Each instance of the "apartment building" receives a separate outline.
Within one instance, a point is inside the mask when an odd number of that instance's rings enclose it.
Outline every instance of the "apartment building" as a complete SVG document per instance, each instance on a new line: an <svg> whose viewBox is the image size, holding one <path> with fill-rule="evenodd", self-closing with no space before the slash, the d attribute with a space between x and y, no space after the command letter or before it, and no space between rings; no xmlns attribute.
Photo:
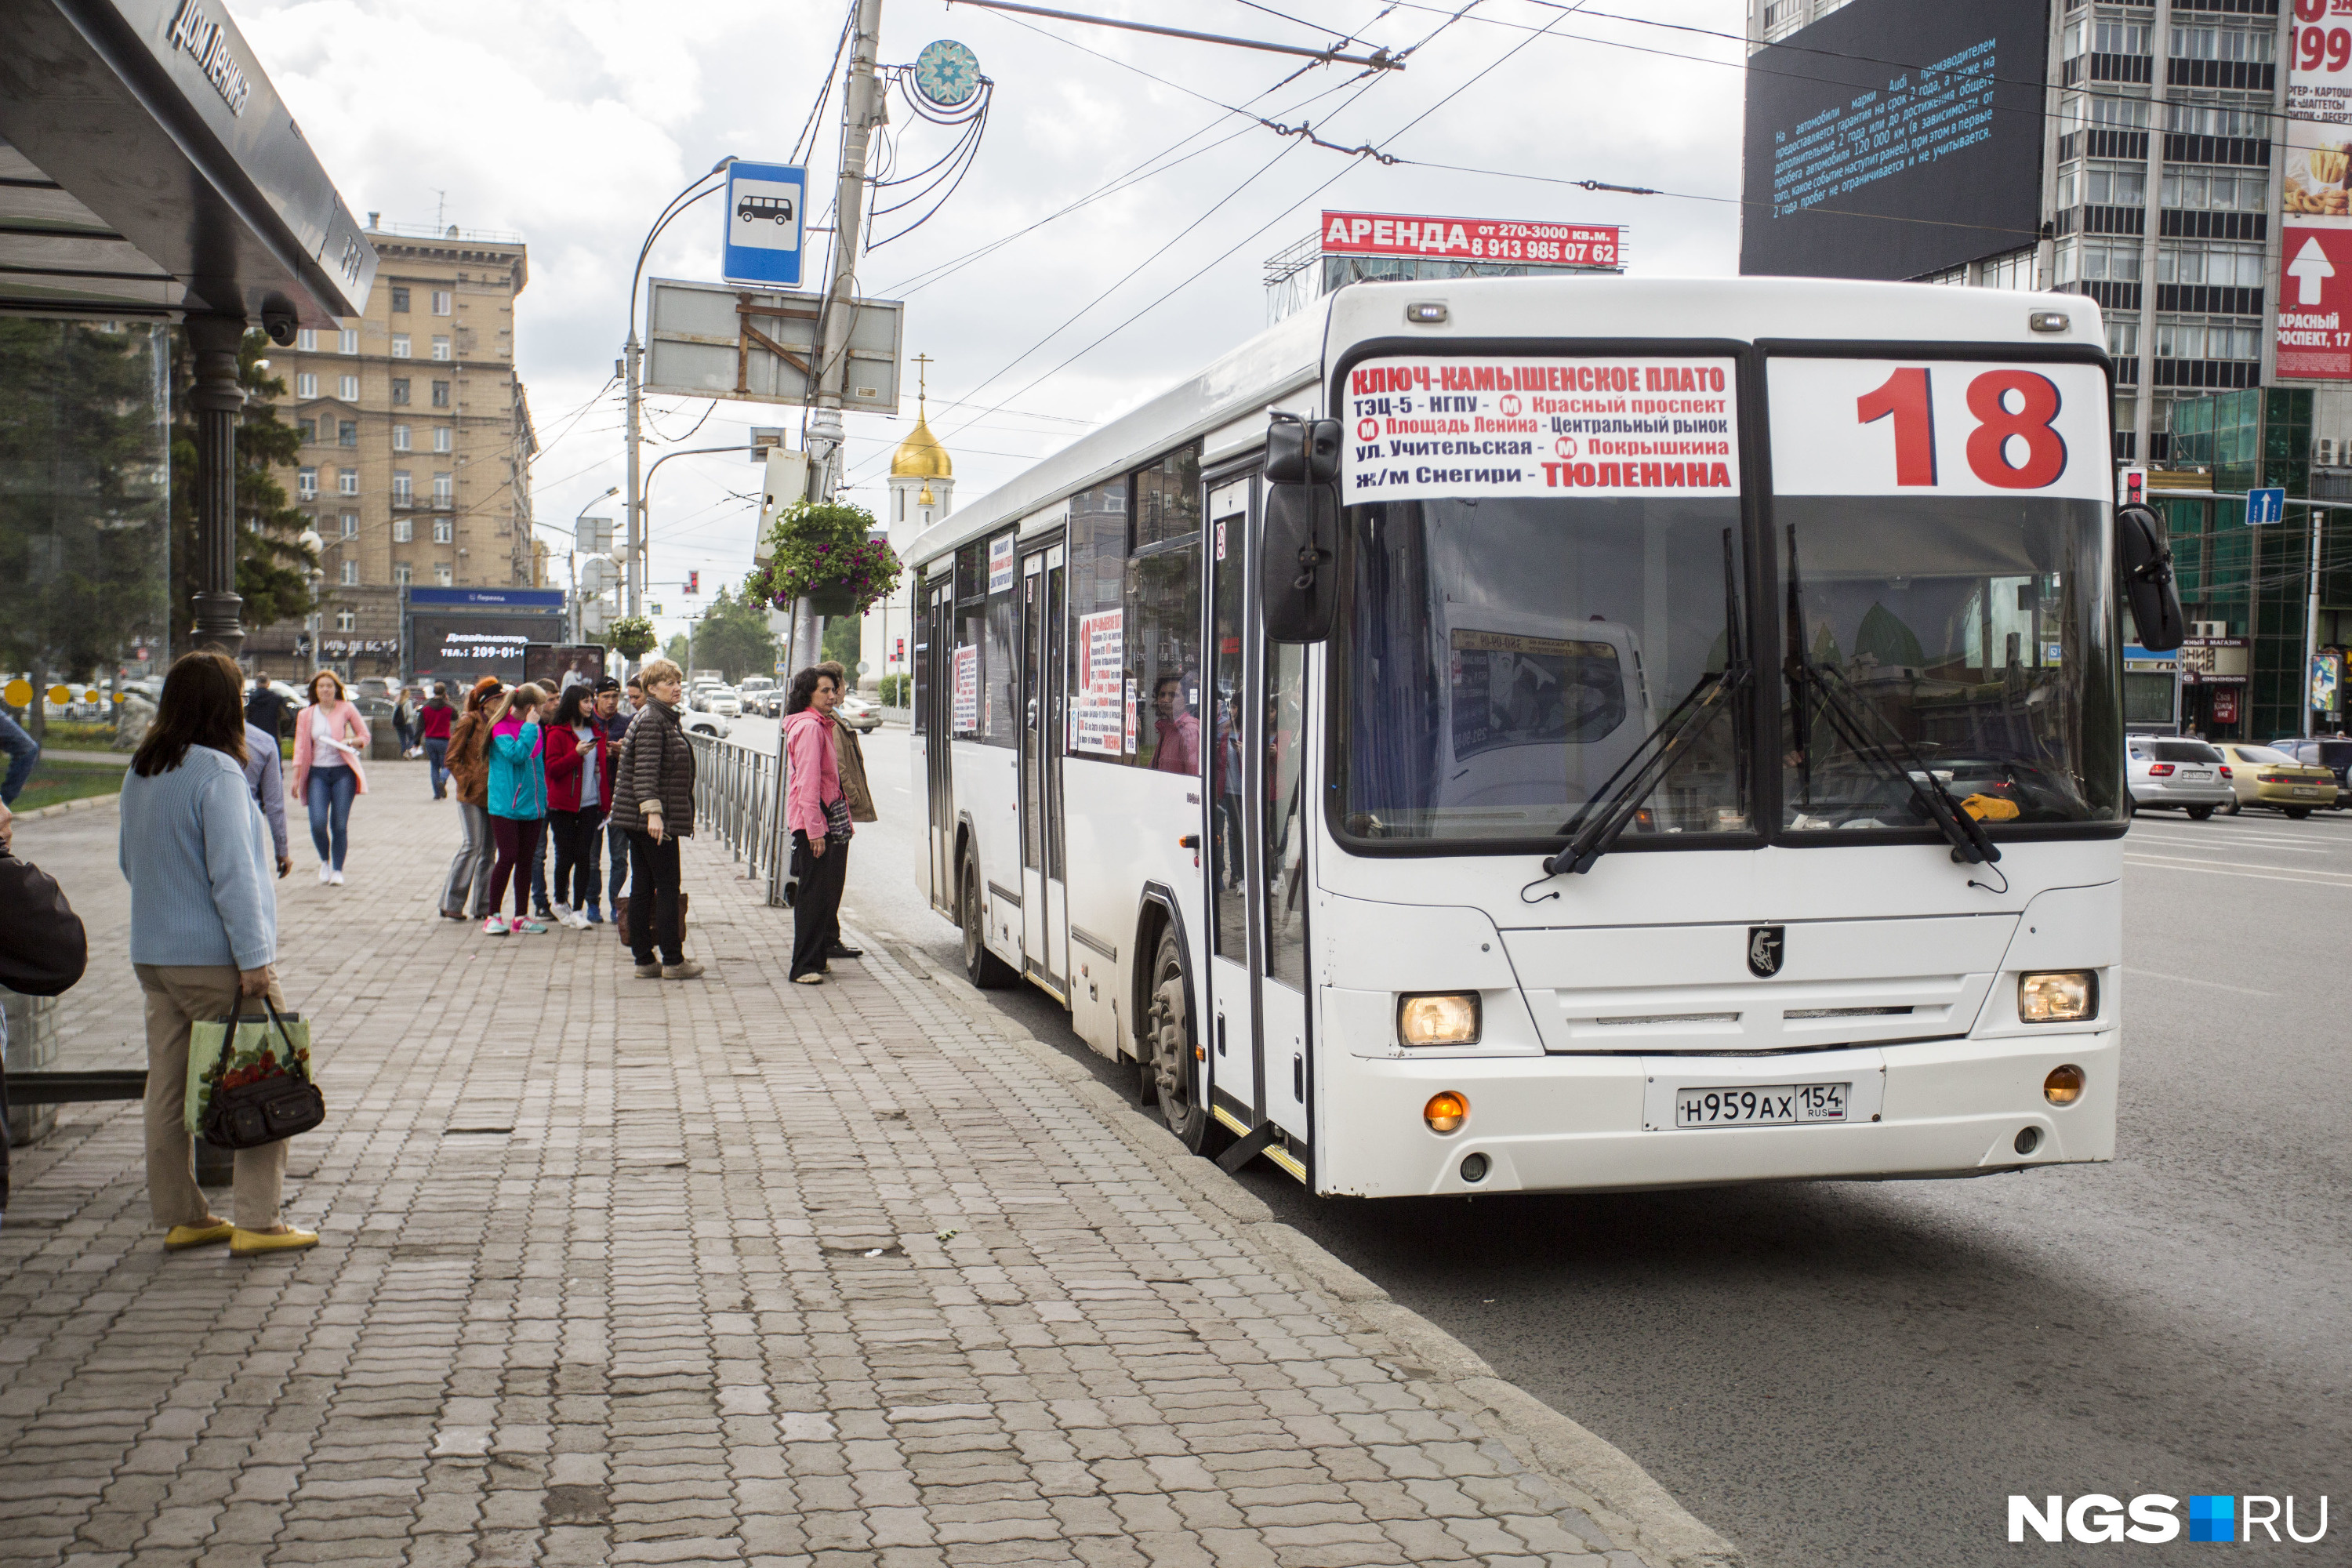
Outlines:
<svg viewBox="0 0 2352 1568"><path fill-rule="evenodd" d="M2116 366L2116 461L2160 466L2168 461L2173 405L2270 381L2268 279L2275 275L2279 193L2274 149L2283 143L2286 26L2278 0L2176 0L2134 5L2092 0L2055 0L2027 11L2032 29L2000 38L2000 77L2039 77L2045 84L2039 170L2019 159L2015 178L2039 181L2039 237L1918 278L1918 281L2078 292L2100 303ZM1838 15L1837 37L1867 30L1866 9L1888 24L1864 54L1903 60L1900 0L1749 0L1747 21L1751 52L1771 43L1811 44L1803 30ZM1987 34L2005 26L2015 7L1990 5L1981 11Z"/></svg>
<svg viewBox="0 0 2352 1568"><path fill-rule="evenodd" d="M541 563L532 547L529 467L536 439L516 361L516 300L527 283L527 249L520 235L383 224L372 213L366 231L382 261L365 313L330 331L303 331L291 349L272 353L272 369L289 387L278 413L303 433L299 463L279 477L323 542L318 660L351 677L402 672L402 590L415 587L537 587ZM299 677L311 667L306 627L274 626L247 641L257 668Z"/></svg>

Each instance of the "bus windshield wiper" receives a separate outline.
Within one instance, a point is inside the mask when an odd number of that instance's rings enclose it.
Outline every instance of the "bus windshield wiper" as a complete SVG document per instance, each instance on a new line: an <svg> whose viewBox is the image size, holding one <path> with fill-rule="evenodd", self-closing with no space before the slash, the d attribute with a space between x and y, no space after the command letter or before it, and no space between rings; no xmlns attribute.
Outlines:
<svg viewBox="0 0 2352 1568"><path fill-rule="evenodd" d="M1559 832L1573 834L1566 847L1542 862L1545 875L1587 872L1636 818L1643 802L1751 679L1751 667L1742 629L1731 530L1722 533L1726 600L1727 650L1725 669L1706 674L1646 736Z"/></svg>
<svg viewBox="0 0 2352 1568"><path fill-rule="evenodd" d="M1820 694L1822 718L1851 751L1879 771L1895 775L1909 788L1923 816L1936 825L1950 843L1952 858L1961 864L1997 863L2001 855L1975 816L1968 813L1885 716L1857 694L1839 669L1811 659L1805 652L1803 605L1795 524L1787 528L1789 561L1786 672L1792 703L1793 737L1804 782L1804 798L1811 798L1812 730L1808 691ZM1893 736L1891 745L1870 731L1873 721Z"/></svg>

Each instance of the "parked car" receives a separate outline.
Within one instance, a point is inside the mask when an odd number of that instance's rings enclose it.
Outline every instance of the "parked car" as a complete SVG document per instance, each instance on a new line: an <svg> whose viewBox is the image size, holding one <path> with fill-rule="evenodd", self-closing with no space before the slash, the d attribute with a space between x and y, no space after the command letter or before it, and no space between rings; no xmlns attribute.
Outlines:
<svg viewBox="0 0 2352 1568"><path fill-rule="evenodd" d="M861 734L872 733L881 724L881 712L877 706L863 697L847 693L841 698L835 710L835 716L850 729Z"/></svg>
<svg viewBox="0 0 2352 1568"><path fill-rule="evenodd" d="M707 711L689 710L680 715L681 728L689 734L706 734L717 739L725 739L730 731L731 726L727 719Z"/></svg>
<svg viewBox="0 0 2352 1568"><path fill-rule="evenodd" d="M2228 809L2233 814L2248 805L2277 808L2292 818L2306 818L2315 808L2332 805L2337 790L2335 776L2323 764L2300 763L2279 748L2225 742L2212 743L2226 760L2223 772L2234 789L2237 800Z"/></svg>
<svg viewBox="0 0 2352 1568"><path fill-rule="evenodd" d="M2337 736L2312 739L2288 737L2270 742L2273 748L2303 763L2322 765L2329 769L2336 782L2336 795L2331 807L2340 807L2352 804L2352 739Z"/></svg>
<svg viewBox="0 0 2352 1568"><path fill-rule="evenodd" d="M2178 737L2129 737L2128 745L2127 785L2134 811L2151 808L2182 809L2192 820L2209 819L2218 808L2236 805L2237 796L2231 781L2221 775L2225 763L2220 752L2204 742Z"/></svg>
<svg viewBox="0 0 2352 1568"><path fill-rule="evenodd" d="M738 693L731 688L719 686L709 689L705 696L704 708L709 711L725 718L740 717L744 710Z"/></svg>

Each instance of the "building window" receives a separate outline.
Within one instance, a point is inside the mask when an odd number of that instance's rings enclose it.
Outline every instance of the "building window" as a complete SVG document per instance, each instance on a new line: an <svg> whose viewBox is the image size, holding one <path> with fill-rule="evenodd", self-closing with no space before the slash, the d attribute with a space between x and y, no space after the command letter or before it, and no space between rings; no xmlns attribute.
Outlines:
<svg viewBox="0 0 2352 1568"><path fill-rule="evenodd" d="M2158 359L2259 360L2261 331L2257 323L2228 321L2158 317L2153 329Z"/></svg>
<svg viewBox="0 0 2352 1568"><path fill-rule="evenodd" d="M413 577L413 568L409 563L394 563L393 570L394 585L400 587L409 586Z"/></svg>
<svg viewBox="0 0 2352 1568"><path fill-rule="evenodd" d="M359 377L346 374L339 377L339 396L341 400L348 403L356 402L359 396Z"/></svg>
<svg viewBox="0 0 2352 1568"><path fill-rule="evenodd" d="M347 447L356 447L358 444L358 422L354 420L340 420L338 424L338 445Z"/></svg>
<svg viewBox="0 0 2352 1568"><path fill-rule="evenodd" d="M391 383L391 402L395 405L407 405L411 403L410 389L410 379L404 377L394 377Z"/></svg>
<svg viewBox="0 0 2352 1568"><path fill-rule="evenodd" d="M2160 244L2157 262L2157 281L2160 283L2201 284L2222 287L2261 288L2263 281L2263 246L2259 243L2245 244L2182 242Z"/></svg>
<svg viewBox="0 0 2352 1568"><path fill-rule="evenodd" d="M2110 316L2105 321L2107 345L2111 355L2125 357L2136 355L2138 351L2138 322L2131 318Z"/></svg>
<svg viewBox="0 0 2352 1568"><path fill-rule="evenodd" d="M319 491L319 474L316 467L303 467L298 469L298 498L305 501L315 500Z"/></svg>
<svg viewBox="0 0 2352 1568"><path fill-rule="evenodd" d="M341 468L337 470L338 479L338 493L344 496L356 496L359 492L359 472L356 468Z"/></svg>
<svg viewBox="0 0 2352 1568"><path fill-rule="evenodd" d="M395 470L393 476L393 504L396 507L404 507L413 504L413 473L407 470Z"/></svg>
<svg viewBox="0 0 2352 1568"><path fill-rule="evenodd" d="M392 526L392 539L395 544L407 543L413 541L413 520L405 515L394 515Z"/></svg>
<svg viewBox="0 0 2352 1568"><path fill-rule="evenodd" d="M433 541L436 543L446 544L454 542L454 519L446 516L435 518L433 524Z"/></svg>
<svg viewBox="0 0 2352 1568"><path fill-rule="evenodd" d="M407 359L411 357L411 339L408 333L393 333L391 340L391 355L396 359Z"/></svg>
<svg viewBox="0 0 2352 1568"><path fill-rule="evenodd" d="M301 418L297 421L302 445L315 444L317 433L317 421L313 418Z"/></svg>
<svg viewBox="0 0 2352 1568"><path fill-rule="evenodd" d="M2168 164L2164 168L2160 188L2160 204L2166 207L2263 212L2266 211L2268 175L2226 169L2208 169Z"/></svg>
<svg viewBox="0 0 2352 1568"><path fill-rule="evenodd" d="M341 563L341 581L343 585L358 585L360 582L359 565L355 560L346 559Z"/></svg>
<svg viewBox="0 0 2352 1568"><path fill-rule="evenodd" d="M454 503L454 476L444 473L436 473L433 479L433 500L436 507L446 508Z"/></svg>
<svg viewBox="0 0 2352 1568"><path fill-rule="evenodd" d="M452 358L451 348L451 339L445 335L435 335L432 341L432 358L436 361L447 361Z"/></svg>
<svg viewBox="0 0 2352 1568"><path fill-rule="evenodd" d="M339 527L341 538L356 538L359 531L359 514L352 511L345 511L339 514Z"/></svg>
<svg viewBox="0 0 2352 1568"><path fill-rule="evenodd" d="M2270 116L2266 110L2193 101L2174 101L2167 104L2167 130L2174 132L2231 138L2268 138L2270 134ZM2137 100L2145 110L2146 100ZM2144 115L2139 123L2144 125L2147 122Z"/></svg>
<svg viewBox="0 0 2352 1568"><path fill-rule="evenodd" d="M2082 165L2070 165L2061 174L2058 189L2058 205L2067 208L2081 204L2102 205L2145 205L2146 192L2146 165L2095 162Z"/></svg>
<svg viewBox="0 0 2352 1568"><path fill-rule="evenodd" d="M297 339L297 347L299 352L310 353L318 351L318 331L314 329L299 329Z"/></svg>
<svg viewBox="0 0 2352 1568"><path fill-rule="evenodd" d="M339 632L348 633L356 630L356 619L355 611L349 609L341 609L336 613L336 627ZM356 582L355 573L347 569L346 582Z"/></svg>
<svg viewBox="0 0 2352 1568"><path fill-rule="evenodd" d="M2062 106L2061 134L2081 130L2085 126L2105 129L2147 129L2151 121L2151 101L2144 97L2127 97L2111 91L2095 94L2068 94Z"/></svg>
<svg viewBox="0 0 2352 1568"><path fill-rule="evenodd" d="M435 563L434 568L436 584L441 586L450 586L453 582L453 572L450 563L444 562Z"/></svg>
<svg viewBox="0 0 2352 1568"><path fill-rule="evenodd" d="M450 316L453 312L453 296L450 290L434 290L432 297L432 308L434 315L442 316Z"/></svg>
<svg viewBox="0 0 2352 1568"><path fill-rule="evenodd" d="M2265 63L2273 60L2274 33L2268 29L2174 26L2170 34L2172 58L2256 63Z"/></svg>
<svg viewBox="0 0 2352 1568"><path fill-rule="evenodd" d="M299 373L296 377L296 392L298 399L310 400L318 397L318 377L314 373Z"/></svg>
<svg viewBox="0 0 2352 1568"><path fill-rule="evenodd" d="M393 426L392 447L394 451L404 452L411 449L411 426L400 424Z"/></svg>
<svg viewBox="0 0 2352 1568"><path fill-rule="evenodd" d="M432 383L432 406L447 408L450 405L450 384L446 381L436 380Z"/></svg>
<svg viewBox="0 0 2352 1568"><path fill-rule="evenodd" d="M395 286L391 289L391 310L394 313L407 313L411 308L411 289L404 286Z"/></svg>
<svg viewBox="0 0 2352 1568"><path fill-rule="evenodd" d="M436 426L433 433L434 440L433 450L437 453L447 453L452 451L454 432L449 426Z"/></svg>
<svg viewBox="0 0 2352 1568"><path fill-rule="evenodd" d="M2142 250L2138 240L2070 239L2057 244L2054 282L2063 283L2076 280L2137 280L2141 277Z"/></svg>
<svg viewBox="0 0 2352 1568"><path fill-rule="evenodd" d="M339 332L339 353L347 355L356 355L360 351L360 335L357 330L346 329Z"/></svg>

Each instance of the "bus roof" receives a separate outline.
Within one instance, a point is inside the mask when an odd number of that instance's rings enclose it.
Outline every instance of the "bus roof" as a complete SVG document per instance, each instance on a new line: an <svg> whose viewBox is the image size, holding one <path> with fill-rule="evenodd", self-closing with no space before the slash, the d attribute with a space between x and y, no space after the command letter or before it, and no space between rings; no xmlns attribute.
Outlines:
<svg viewBox="0 0 2352 1568"><path fill-rule="evenodd" d="M2083 295L1916 284L1783 278L1663 279L1571 275L1351 283L1221 356L1200 372L1087 435L937 522L913 542L908 558L919 565L994 531L1320 381L1328 355L1370 339L1629 338L2068 344L2105 350L2104 326L2097 303ZM1449 306L1443 326L1408 325L1402 317L1404 303L1431 300ZM2069 319L2064 332L2035 331L2029 316L2056 310Z"/></svg>

